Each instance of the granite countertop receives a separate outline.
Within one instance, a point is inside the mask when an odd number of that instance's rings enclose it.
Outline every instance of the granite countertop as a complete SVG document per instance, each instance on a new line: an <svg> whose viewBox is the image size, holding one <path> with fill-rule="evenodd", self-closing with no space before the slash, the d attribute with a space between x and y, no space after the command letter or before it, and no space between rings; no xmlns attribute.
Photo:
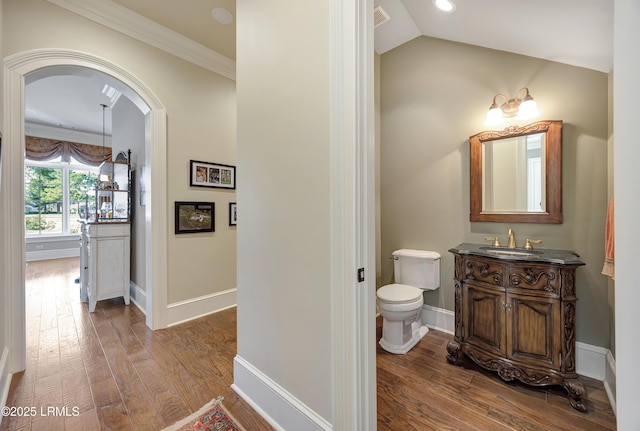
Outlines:
<svg viewBox="0 0 640 431"><path fill-rule="evenodd" d="M518 248L511 249L505 246L501 247L495 247L485 244L463 243L448 250L452 253L474 255L513 261L544 262L568 265L585 265L585 262L581 260L579 254L574 251L568 250L561 250L541 248L536 248L529 250Z"/></svg>

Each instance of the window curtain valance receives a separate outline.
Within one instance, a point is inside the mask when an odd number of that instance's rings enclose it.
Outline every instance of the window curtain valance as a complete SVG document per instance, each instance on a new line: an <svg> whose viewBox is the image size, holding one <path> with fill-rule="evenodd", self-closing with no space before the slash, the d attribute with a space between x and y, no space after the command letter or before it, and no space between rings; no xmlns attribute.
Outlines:
<svg viewBox="0 0 640 431"><path fill-rule="evenodd" d="M63 162L70 162L71 157L84 164L92 166L99 166L103 161L112 159L112 149L109 147L105 147L94 145L62 141L30 136L26 136L26 158L35 161L45 161L60 157Z"/></svg>

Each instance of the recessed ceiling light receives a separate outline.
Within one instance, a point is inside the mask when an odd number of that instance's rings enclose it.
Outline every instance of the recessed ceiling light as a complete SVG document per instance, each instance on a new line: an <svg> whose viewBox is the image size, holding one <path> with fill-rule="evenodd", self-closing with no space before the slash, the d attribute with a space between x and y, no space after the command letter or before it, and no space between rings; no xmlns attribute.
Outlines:
<svg viewBox="0 0 640 431"><path fill-rule="evenodd" d="M231 13L231 12L224 8L214 8L211 14L215 21L222 24L228 24L232 23L234 19L232 14Z"/></svg>
<svg viewBox="0 0 640 431"><path fill-rule="evenodd" d="M453 12L455 9L455 4L450 0L433 0L434 5L439 9L445 12Z"/></svg>

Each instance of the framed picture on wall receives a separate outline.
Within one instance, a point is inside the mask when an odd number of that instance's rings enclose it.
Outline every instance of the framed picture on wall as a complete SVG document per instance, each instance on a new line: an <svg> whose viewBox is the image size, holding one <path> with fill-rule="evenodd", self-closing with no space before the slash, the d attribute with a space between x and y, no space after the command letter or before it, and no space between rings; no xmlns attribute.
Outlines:
<svg viewBox="0 0 640 431"><path fill-rule="evenodd" d="M229 203L229 226L236 226L237 224L237 206L236 202L231 202L233 203Z"/></svg>
<svg viewBox="0 0 640 431"><path fill-rule="evenodd" d="M175 202L175 233L177 234L207 232L215 232L215 202Z"/></svg>
<svg viewBox="0 0 640 431"><path fill-rule="evenodd" d="M235 189L236 170L236 166L191 160L190 163L190 186L230 189Z"/></svg>

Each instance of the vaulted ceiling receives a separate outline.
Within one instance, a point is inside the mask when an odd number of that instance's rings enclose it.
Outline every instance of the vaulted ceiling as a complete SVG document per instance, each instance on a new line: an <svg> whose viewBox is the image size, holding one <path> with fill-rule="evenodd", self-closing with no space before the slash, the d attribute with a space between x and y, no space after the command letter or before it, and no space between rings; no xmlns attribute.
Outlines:
<svg viewBox="0 0 640 431"><path fill-rule="evenodd" d="M432 0L375 0L375 5L381 7L391 18L375 29L375 51L382 54L421 35L450 40L569 64L608 73L612 69L613 31L613 0L453 0L457 6L453 13L443 13L434 7ZM170 0L100 0L96 5L130 15L135 20L145 20L156 26L187 38L233 65L235 60L235 19L230 24L222 24L213 19L212 10L219 8L226 9L235 17L235 0L191 0L187 3ZM109 99L102 93L103 85L95 78L67 76L47 78L31 85L27 98L26 119L30 122L102 134L102 118L99 105ZM48 0L65 8L66 0ZM65 97L59 97L63 86Z"/></svg>

